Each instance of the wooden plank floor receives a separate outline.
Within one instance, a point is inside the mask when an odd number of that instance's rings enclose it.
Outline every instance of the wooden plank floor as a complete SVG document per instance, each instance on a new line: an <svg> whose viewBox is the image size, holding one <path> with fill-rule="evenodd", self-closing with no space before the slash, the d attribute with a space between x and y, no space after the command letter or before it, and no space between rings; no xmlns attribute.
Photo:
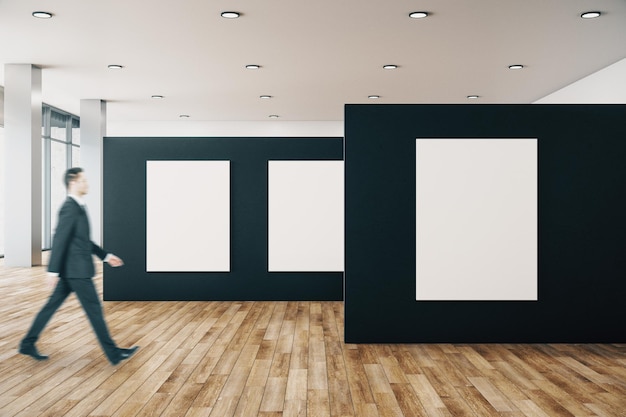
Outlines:
<svg viewBox="0 0 626 417"><path fill-rule="evenodd" d="M577 416L626 416L626 345L469 345L435 344L395 345L355 345L343 343L343 304L339 302L106 302L103 308L113 336L120 346L141 345L139 353L115 368L107 362L74 296L70 297L50 323L37 346L52 358L41 363L16 353L17 345L50 291L44 284L45 268L0 268L0 416L137 416L268 417L291 416L376 417L405 416L505 416L516 417ZM101 277L96 278L97 288L101 290Z"/></svg>

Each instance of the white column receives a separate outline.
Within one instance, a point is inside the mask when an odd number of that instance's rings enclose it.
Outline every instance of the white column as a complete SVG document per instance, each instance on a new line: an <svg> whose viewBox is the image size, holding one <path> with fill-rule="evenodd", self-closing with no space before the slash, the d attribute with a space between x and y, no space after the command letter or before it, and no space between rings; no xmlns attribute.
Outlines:
<svg viewBox="0 0 626 417"><path fill-rule="evenodd" d="M13 267L28 267L41 264L42 234L42 147L41 129L42 125L41 69L31 64L5 64L5 101L4 105L5 133L5 239L5 265Z"/></svg>
<svg viewBox="0 0 626 417"><path fill-rule="evenodd" d="M81 165L84 170L89 183L89 192L86 198L89 214L91 226L91 237L94 242L100 245L102 244L102 218L103 206L102 202L103 182L103 139L106 134L106 102L98 99L82 99L80 102L80 126L81 148Z"/></svg>

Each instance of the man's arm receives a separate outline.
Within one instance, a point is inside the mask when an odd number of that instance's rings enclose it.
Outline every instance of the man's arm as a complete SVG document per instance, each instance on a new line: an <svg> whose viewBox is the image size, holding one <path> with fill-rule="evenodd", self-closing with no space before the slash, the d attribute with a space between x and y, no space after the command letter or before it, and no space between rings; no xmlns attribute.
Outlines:
<svg viewBox="0 0 626 417"><path fill-rule="evenodd" d="M69 204L64 204L59 212L59 216L53 240L50 258L48 264L48 271L51 273L55 273L58 275L61 271L73 233L76 221L76 217L75 213L72 213L72 206Z"/></svg>
<svg viewBox="0 0 626 417"><path fill-rule="evenodd" d="M92 252L97 256L104 262L109 263L113 267L123 266L123 260L112 253L108 253L102 248L93 242L92 243Z"/></svg>

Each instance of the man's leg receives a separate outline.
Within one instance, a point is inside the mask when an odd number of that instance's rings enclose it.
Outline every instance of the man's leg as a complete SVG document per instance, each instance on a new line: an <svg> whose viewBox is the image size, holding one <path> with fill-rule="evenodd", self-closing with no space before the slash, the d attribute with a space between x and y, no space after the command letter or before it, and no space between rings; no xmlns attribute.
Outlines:
<svg viewBox="0 0 626 417"><path fill-rule="evenodd" d="M59 278L54 290L43 307L36 316L27 334L21 341L19 351L24 354L30 355L37 359L47 359L46 355L41 355L36 351L35 344L46 325L71 292L71 289L64 278Z"/></svg>
<svg viewBox="0 0 626 417"><path fill-rule="evenodd" d="M28 333L24 338L21 343L22 346L32 346L38 340L39 336L53 315L65 300L72 290L67 284L66 279L59 279L55 288L47 302L39 312L35 318Z"/></svg>
<svg viewBox="0 0 626 417"><path fill-rule="evenodd" d="M68 280L69 284L79 300L104 351L108 359L113 363L119 362L120 353L118 348L110 335L105 321L103 316L102 307L97 293L95 287L91 278L81 278L77 279L72 279Z"/></svg>

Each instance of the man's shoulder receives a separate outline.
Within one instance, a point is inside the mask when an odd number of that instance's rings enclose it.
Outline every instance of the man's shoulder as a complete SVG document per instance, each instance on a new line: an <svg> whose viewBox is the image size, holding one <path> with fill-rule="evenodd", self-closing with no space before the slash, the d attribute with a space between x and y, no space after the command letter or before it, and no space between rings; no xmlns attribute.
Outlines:
<svg viewBox="0 0 626 417"><path fill-rule="evenodd" d="M64 202L60 208L60 212L61 214L66 213L71 213L76 210L81 208L80 207L76 201L70 197L68 197Z"/></svg>

